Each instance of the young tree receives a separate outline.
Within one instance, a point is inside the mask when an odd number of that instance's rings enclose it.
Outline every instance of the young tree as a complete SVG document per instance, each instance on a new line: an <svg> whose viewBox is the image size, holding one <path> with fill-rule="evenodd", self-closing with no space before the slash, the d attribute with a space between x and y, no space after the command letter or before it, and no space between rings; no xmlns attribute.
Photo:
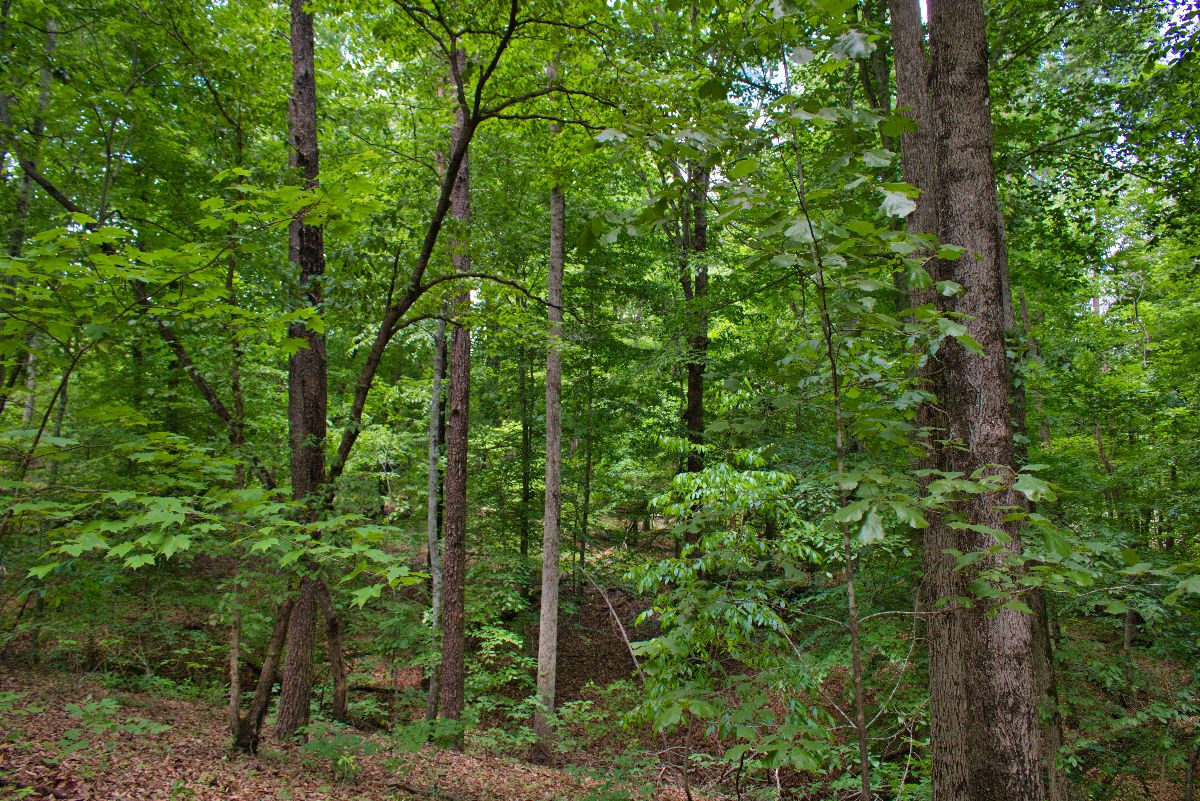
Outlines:
<svg viewBox="0 0 1200 801"><path fill-rule="evenodd" d="M547 314L550 324L546 374L546 459L540 615L537 676L537 697L540 709L533 722L543 757L548 757L551 734L546 716L554 710L556 681L560 572L559 567L562 459L561 450L561 399L562 365L561 345L563 313L563 276L565 257L565 199L561 186L556 182L550 191L550 237L549 270L547 282Z"/></svg>

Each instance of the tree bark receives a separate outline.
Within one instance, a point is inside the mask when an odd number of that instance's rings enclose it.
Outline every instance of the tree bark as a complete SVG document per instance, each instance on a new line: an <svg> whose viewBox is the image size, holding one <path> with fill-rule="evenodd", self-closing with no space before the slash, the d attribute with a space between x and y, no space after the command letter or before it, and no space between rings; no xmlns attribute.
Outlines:
<svg viewBox="0 0 1200 801"><path fill-rule="evenodd" d="M257 685L247 716L239 722L235 735L237 747L246 752L252 753L256 751L261 735L262 726L269 706L274 685L277 679L279 660L287 635L294 599L288 597L277 609L272 634L267 647Z"/></svg>
<svg viewBox="0 0 1200 801"><path fill-rule="evenodd" d="M298 730L309 722L309 710L312 693L312 685L315 615L319 582L307 576L301 580L298 596L292 608L287 628L286 651L283 664L283 676L274 735L278 741L286 741L294 738Z"/></svg>
<svg viewBox="0 0 1200 801"><path fill-rule="evenodd" d="M289 359L288 392L289 439L291 458L292 499L307 504L307 518L313 520L319 512L321 487L325 480L325 447L327 408L327 360L324 336L300 320L289 325L289 338L304 340L305 345ZM304 0L290 0L293 89L289 104L290 164L301 173L306 190L317 186L319 177L313 17L304 9ZM291 615L276 731L278 739L290 739L308 720L312 686L315 608L319 582L309 576L301 580L300 594ZM289 260L297 267L302 304L319 314L322 300L321 282L325 267L322 227L306 224L304 209L292 220L289 230Z"/></svg>
<svg viewBox="0 0 1200 801"><path fill-rule="evenodd" d="M986 465L1012 466L1014 457L1004 337L1003 244L998 224L982 0L930 0L930 91L936 127L935 162L938 171L937 228L939 239L966 248L960 260L939 262L940 277L957 281L965 289L959 297L942 299L943 311L966 314L969 334L983 347L980 355L955 342L945 343L938 355L938 399L947 419L938 453L941 468L969 474ZM955 560L944 552L950 547L966 553L996 548L999 553L979 560L980 569L1003 568L1002 553L1021 553L1018 527L1004 520L1005 507L1020 506L1021 496L1008 488L989 496L976 496L956 502L953 510L972 523L1007 531L1007 543L985 533L950 528L943 516L933 515L926 536L925 561L929 609L946 602L947 610L929 616L932 765L933 795L941 801L1004 801L1045 798L1033 657L1032 616L1014 610L990 611L982 600L965 609L954 599L968 595L969 572L955 570Z"/></svg>
<svg viewBox="0 0 1200 801"><path fill-rule="evenodd" d="M556 184L550 191L550 246L547 302L550 327L546 374L546 459L540 615L537 677L537 694L540 710L534 719L534 728L538 738L542 757L549 759L552 733L546 716L553 712L555 702L560 575L561 459L561 395L562 361L560 345L562 335L565 214L565 199L561 187Z"/></svg>
<svg viewBox="0 0 1200 801"><path fill-rule="evenodd" d="M436 324L433 348L433 374L429 408L427 486L427 511L426 528L428 556L431 581L431 622L432 636L435 651L441 648L443 575L440 548L440 446L442 435L442 384L445 365L445 320L439 319ZM427 721L436 720L440 688L440 660L431 667L425 717Z"/></svg>
<svg viewBox="0 0 1200 801"><path fill-rule="evenodd" d="M289 359L289 439L291 455L292 498L299 501L316 495L325 478L325 447L327 408L327 357L324 337L301 321L289 324L289 336L306 344ZM317 137L317 103L315 77L313 17L304 10L304 0L291 0L291 38L293 73L293 92L289 104L289 122L291 149L290 165L301 173L306 189L316 188L319 180L319 155ZM322 301L321 281L325 268L322 227L304 223L305 209L292 220L289 231L289 260L297 267L303 305L319 313Z"/></svg>
<svg viewBox="0 0 1200 801"><path fill-rule="evenodd" d="M465 595L468 441L471 338L469 329L459 321L454 324L450 349L450 379L446 444L447 456L444 500L443 623L440 708L442 717L452 720L460 719L464 706L465 662ZM470 218L469 162L465 154L459 166L452 193L451 215L460 225L459 234L451 244L455 269L460 272L470 272L467 230ZM467 135L465 110L459 107L451 138L451 151L458 147L460 137ZM469 309L470 293L462 292L454 303L457 318ZM460 49L454 51L460 75L465 63L465 52ZM461 748L461 737L455 744Z"/></svg>

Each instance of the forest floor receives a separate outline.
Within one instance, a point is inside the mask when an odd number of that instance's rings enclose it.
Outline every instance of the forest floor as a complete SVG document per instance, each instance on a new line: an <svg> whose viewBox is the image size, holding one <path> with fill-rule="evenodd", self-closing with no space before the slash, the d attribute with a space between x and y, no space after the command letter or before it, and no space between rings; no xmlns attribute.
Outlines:
<svg viewBox="0 0 1200 801"><path fill-rule="evenodd" d="M380 749L377 753L356 755L352 776L335 779L328 763L314 765L314 757L298 746L264 745L256 757L232 753L223 710L212 704L113 690L85 677L0 667L0 730L7 730L0 747L0 801L27 799L53 801L257 801L271 799L317 801L403 801L436 798L452 801L501 801L600 798L601 783L574 772L471 752L463 753L426 747L414 752L396 751L386 739L365 737ZM116 712L91 714L100 698L113 698L119 705ZM683 796L674 787L654 791L654 798L673 799ZM146 721L170 728L149 732Z"/></svg>
<svg viewBox="0 0 1200 801"><path fill-rule="evenodd" d="M334 755L298 745L264 742L254 757L231 750L226 711L220 703L115 688L104 676L32 669L0 663L0 801L31 799L37 801L267 801L277 799L324 801L404 801L435 798L450 801L540 801L623 797L684 801L685 791L670 784L672 772L618 771L613 761L631 741L608 737L607 748L587 741L556 758L561 767L543 767L513 757L493 755L469 742L466 754L427 746L407 751L396 739L362 732L346 733L346 744ZM628 627L642 606L620 592L605 594L585 585L560 633L559 686L562 701L579 700L632 674L628 644L612 620L618 615ZM373 676L372 693L420 680L418 675Z"/></svg>

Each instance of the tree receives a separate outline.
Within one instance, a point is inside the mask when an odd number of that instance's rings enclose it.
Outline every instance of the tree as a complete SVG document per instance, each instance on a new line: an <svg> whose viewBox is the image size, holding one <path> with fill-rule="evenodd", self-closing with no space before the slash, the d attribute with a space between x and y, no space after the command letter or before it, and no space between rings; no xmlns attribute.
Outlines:
<svg viewBox="0 0 1200 801"><path fill-rule="evenodd" d="M462 292L455 301L453 311L456 316L450 340L448 410L445 489L443 572L442 645L440 672L440 715L450 720L460 720L464 705L466 630L465 607L468 447L471 347L470 329L461 321L470 306L470 292ZM471 268L469 245L470 200L469 165L464 144L471 136L470 121L462 106L456 109L450 144L451 152L464 148L453 183L451 215L459 226L452 244L454 268L461 273L469 273ZM466 52L452 41L450 67L455 87L461 92L462 73L466 65Z"/></svg>
<svg viewBox="0 0 1200 801"><path fill-rule="evenodd" d="M319 513L322 488L326 479L325 446L327 407L327 357L324 337L307 322L299 321L289 325L289 336L304 343L289 360L288 381L288 408L292 499L303 504L310 521ZM317 135L318 113L315 75L313 18L302 0L292 0L290 7L293 89L289 105L290 165L301 173L306 190L316 188L320 173ZM317 598L323 587L318 580L307 576L300 580L299 597L291 610L276 730L279 739L289 739L308 722ZM298 286L306 308L319 316L322 299L321 282L325 269L323 228L306 222L302 210L289 225L289 259L298 270Z"/></svg>
<svg viewBox="0 0 1200 801"><path fill-rule="evenodd" d="M925 586L929 607L930 697L934 795L943 799L1044 798L1034 671L1032 616L1020 608L989 609L985 602L965 609L957 599L967 596L970 575L959 570L949 552L987 552L978 569L1019 570L1020 532L1006 517L1006 509L1021 508L1021 498L1003 473L1014 464L1004 340L1002 234L998 224L987 74L987 49L982 2L970 0L931 3L929 80L937 174L935 194L938 239L966 248L957 260L939 259L938 278L959 283L963 293L945 302L945 311L961 314L977 348L951 341L939 353L935 394L946 419L936 437L948 442L935 446L940 469L966 475L989 475L1001 470L1001 488L953 503L949 512L933 516L925 540Z"/></svg>
<svg viewBox="0 0 1200 801"><path fill-rule="evenodd" d="M562 361L561 347L563 312L563 276L565 257L565 200L562 188L557 181L550 189L550 245L547 287L547 316L550 323L546 373L546 461L539 631L538 635L537 696L539 707L534 723L544 757L548 757L551 735L547 716L553 713L556 687L560 573L559 566L560 527L562 498L561 409Z"/></svg>

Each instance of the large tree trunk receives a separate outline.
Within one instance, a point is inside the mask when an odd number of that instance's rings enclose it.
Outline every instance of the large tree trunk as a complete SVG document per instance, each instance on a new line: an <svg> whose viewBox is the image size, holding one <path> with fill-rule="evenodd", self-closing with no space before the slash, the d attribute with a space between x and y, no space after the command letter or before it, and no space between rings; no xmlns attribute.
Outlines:
<svg viewBox="0 0 1200 801"><path fill-rule="evenodd" d="M301 321L289 325L289 336L306 344L289 359L288 394L289 439L291 458L292 499L308 503L308 518L314 519L320 503L320 489L325 479L325 447L327 408L327 359L324 337ZM313 17L304 10L304 0L291 0L291 35L293 90L289 105L289 130L291 146L291 165L301 173L306 188L316 187L319 177ZM292 609L276 733L280 739L290 739L299 727L307 723L312 686L313 634L318 581L307 577L301 581L300 596ZM292 221L289 232L289 259L298 269L299 286L305 306L319 311L322 299L321 282L325 267L322 227L305 224L303 210Z"/></svg>
<svg viewBox="0 0 1200 801"><path fill-rule="evenodd" d="M429 411L427 483L427 545L431 584L431 622L432 636L435 649L441 648L443 575L440 548L440 447L442 435L442 387L445 353L445 320L438 319L433 346L434 364ZM426 707L426 720L431 721L436 718L440 688L440 661L431 667Z"/></svg>
<svg viewBox="0 0 1200 801"><path fill-rule="evenodd" d="M534 728L538 738L542 757L549 758L552 733L546 715L554 710L556 682L560 571L561 459L561 394L562 362L560 344L562 334L565 213L565 202L562 188L556 184L550 191L550 248L547 301L550 326L546 374L546 460L540 617L537 676L537 697L542 711L534 717Z"/></svg>
<svg viewBox="0 0 1200 801"><path fill-rule="evenodd" d="M448 418L446 445L447 457L444 498L443 623L440 708L444 719L459 720L464 707L465 659L465 605L467 482L471 340L469 328L456 321L451 337ZM461 273L471 271L466 228L470 219L468 158L464 155L453 188L451 214L461 227L452 246L454 268ZM451 151L457 147L460 137L468 135L464 110L459 107L451 139ZM462 292L455 302L456 318L467 312L470 302L469 292ZM465 53L459 49L455 53L460 73L465 63Z"/></svg>
<svg viewBox="0 0 1200 801"><path fill-rule="evenodd" d="M282 741L292 739L299 729L308 723L312 688L313 654L315 643L314 633L318 587L318 583L314 578L307 577L301 580L298 596L292 608L287 627L286 651L283 666L283 675L274 737Z"/></svg>
<svg viewBox="0 0 1200 801"><path fill-rule="evenodd" d="M938 402L947 419L942 437L951 441L938 449L940 468L970 474L985 465L1012 465L1014 456L1004 339L1003 256L992 155L983 6L981 0L934 0L929 4L931 56L929 85L936 128L937 226L939 240L964 246L962 258L938 263L940 278L957 281L965 289L959 298L941 300L944 311L966 314L969 333L983 348L979 355L954 342L946 343L939 352ZM1004 552L1021 553L1018 527L1004 520L1005 507L1020 506L1021 497L1010 489L988 496L975 496L955 503L955 511L971 523L1007 531L1007 543L985 533L950 528L939 515L931 519L925 546L926 589L929 608L948 602L947 610L928 617L933 795L941 801L1003 801L1045 799L1033 656L1034 640L1031 616L1014 610L995 611L981 600L965 609L953 599L968 595L969 572L957 571L947 549L969 552L996 548L998 553L979 560L980 569L1002 568Z"/></svg>

